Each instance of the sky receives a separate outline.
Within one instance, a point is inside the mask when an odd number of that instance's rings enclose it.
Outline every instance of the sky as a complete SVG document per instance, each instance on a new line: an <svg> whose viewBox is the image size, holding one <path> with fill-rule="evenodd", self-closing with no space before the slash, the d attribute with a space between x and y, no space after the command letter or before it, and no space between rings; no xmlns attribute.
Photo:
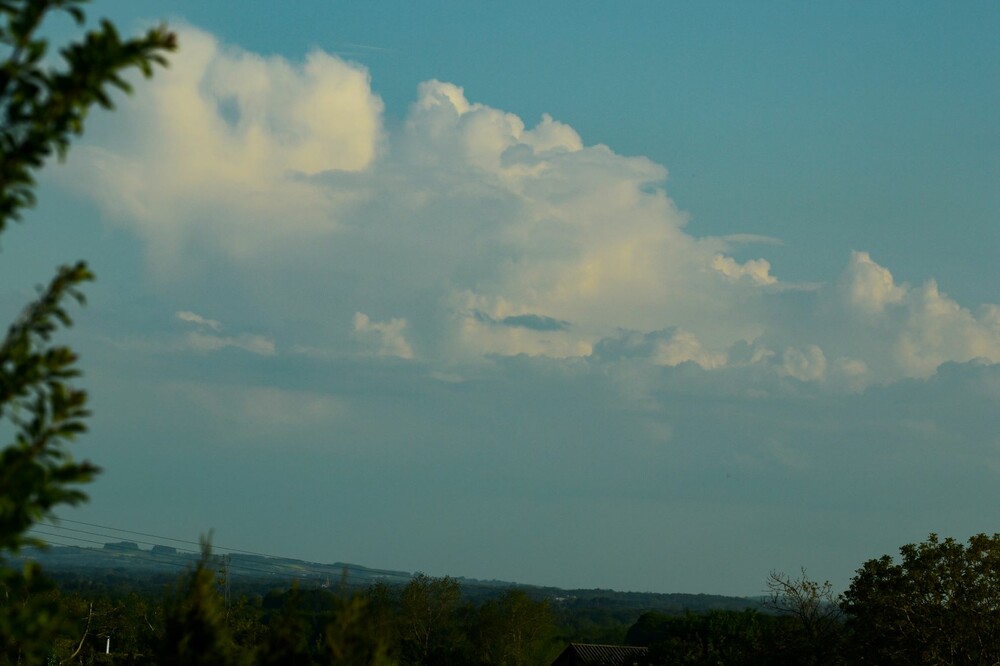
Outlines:
<svg viewBox="0 0 1000 666"><path fill-rule="evenodd" d="M959 538L1000 531L1000 223L1000 8L995 3L347 2L225 3L101 0L90 6L90 17L109 16L128 33L164 21L179 33L180 50L113 113L94 113L66 161L42 172L37 208L4 235L0 255L0 314L11 319L57 265L86 257L99 276L67 339L80 353L95 416L74 452L103 466L88 503L64 517L186 539L213 529L216 544L303 559L566 587L755 595L771 571L806 572L843 590L860 564L936 533ZM57 23L54 40L72 32Z"/></svg>

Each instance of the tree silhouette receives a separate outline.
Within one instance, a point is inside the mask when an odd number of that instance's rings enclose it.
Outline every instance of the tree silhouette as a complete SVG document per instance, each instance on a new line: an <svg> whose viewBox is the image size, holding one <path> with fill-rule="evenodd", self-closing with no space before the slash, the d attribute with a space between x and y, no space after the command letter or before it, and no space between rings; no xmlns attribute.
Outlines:
<svg viewBox="0 0 1000 666"><path fill-rule="evenodd" d="M73 349L53 342L53 335L72 324L66 303L84 302L80 286L94 277L85 262L59 268L55 276L24 309L0 342L0 419L13 425L13 438L0 451L0 663L43 663L52 646L52 636L68 624L43 592L47 588L36 565L17 571L6 564L5 556L41 542L27 534L31 525L44 518L53 518L54 507L75 504L87 499L79 486L90 481L99 469L90 463L74 461L65 445L85 430L86 393L72 381L80 374ZM44 22L53 12L65 12L79 24L84 24L83 0L1 0L0 5L0 40L5 56L0 63L0 233L35 203L35 174L52 155L64 156L73 137L82 133L86 116L92 107L112 108L112 90L131 91L123 75L132 68L151 76L154 65L166 63L164 54L175 48L175 35L159 27L139 37L124 40L109 21L60 49L61 63L53 67L47 58L49 43L42 35Z"/></svg>

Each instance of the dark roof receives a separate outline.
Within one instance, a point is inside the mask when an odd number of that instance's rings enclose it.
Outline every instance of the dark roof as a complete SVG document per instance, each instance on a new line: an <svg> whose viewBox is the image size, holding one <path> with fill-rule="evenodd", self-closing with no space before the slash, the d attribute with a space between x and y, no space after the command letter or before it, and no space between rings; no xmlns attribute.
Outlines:
<svg viewBox="0 0 1000 666"><path fill-rule="evenodd" d="M630 646L572 643L552 662L552 666L632 666L636 658L646 654L648 648Z"/></svg>

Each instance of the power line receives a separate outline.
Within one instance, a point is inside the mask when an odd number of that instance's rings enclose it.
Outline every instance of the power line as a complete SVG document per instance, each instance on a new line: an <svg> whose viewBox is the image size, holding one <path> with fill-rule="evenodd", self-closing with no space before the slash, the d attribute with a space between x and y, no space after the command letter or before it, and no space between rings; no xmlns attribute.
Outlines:
<svg viewBox="0 0 1000 666"><path fill-rule="evenodd" d="M188 569L190 565L189 563L174 562L153 558L149 558L150 561L160 564ZM73 548L82 548L76 544L72 544L59 541L55 541L51 538L42 540L46 545L53 546L59 546ZM70 539L83 542L98 544L103 543L87 539L63 535L59 535L59 538ZM38 534L46 534L44 533L35 531Z"/></svg>
<svg viewBox="0 0 1000 666"><path fill-rule="evenodd" d="M267 577L279 577L283 574L289 578L294 579L304 577L322 579L330 576L330 569L335 569L332 565L325 569L288 564L280 561L262 563L271 568L262 568L243 561L230 562L229 567L234 570L238 570L245 575L260 574ZM104 546L109 543L65 534L54 534L33 528L33 532L38 535L51 536ZM114 539L118 536L44 523L45 527L61 530ZM139 551L143 562L153 562L185 567L192 563L171 562L156 558L150 551ZM371 577L347 574L338 577L351 585L372 584ZM200 556L200 551L175 547L176 551L185 555ZM132 543L155 546L164 545L159 543L134 539ZM127 557L135 557L129 550L121 553ZM212 558L220 558L218 554Z"/></svg>
<svg viewBox="0 0 1000 666"><path fill-rule="evenodd" d="M108 545L103 542L67 535L53 535L31 528L36 535L43 535L50 537L42 541L48 546L59 546L78 549L93 550L89 548L83 547L53 539L55 537L100 545ZM193 562L179 562L161 559L149 555L149 551L139 551L143 553L141 561L190 570ZM497 592L500 586L478 583L472 583L457 581L463 590L476 589ZM230 569L242 569L257 572L265 576L258 576L258 579L266 577L281 577L278 572L249 568L236 564L230 563ZM352 576L341 577L344 584L356 588L370 585L372 581L368 579L361 579L352 585L349 580ZM120 554L129 559L138 559L131 553L127 551ZM186 551L186 554L198 554L193 551ZM513 587L519 587L515 583Z"/></svg>
<svg viewBox="0 0 1000 666"><path fill-rule="evenodd" d="M287 570L284 572L255 567L238 561L229 565L231 569L237 569L248 576L255 574L262 575L262 577L283 577L283 573L291 579L302 577L290 574L294 573L301 573L301 569L294 569L276 562L275 567L283 567ZM119 551L115 553L131 559L188 568L197 561L197 557L193 557L187 562L179 562L162 559L147 551L141 551L139 556L130 551ZM63 534L53 534L32 528L32 534L67 539L104 546L110 545L108 543L86 538ZM178 549L182 555L197 556L201 554L197 551ZM317 578L322 578L324 574L314 570L306 571ZM358 581L371 582L366 579L359 577ZM215 561L220 556L212 556ZM148 545L150 542L138 542ZM71 544L57 544L66 546ZM109 554L102 551L102 555ZM98 534L95 536L108 536Z"/></svg>
<svg viewBox="0 0 1000 666"><path fill-rule="evenodd" d="M142 536L179 543L201 546L201 542L197 542L138 531L120 528L63 518L56 518L60 522L65 522L134 535ZM237 553L259 556L271 559L284 560L296 559L283 556L212 544L212 548ZM406 577L413 578L411 573L398 571L360 567L373 574L377 574L398 577L402 574ZM55 524L49 524L49 526L64 529L68 529ZM121 538L113 535L100 535L112 538Z"/></svg>
<svg viewBox="0 0 1000 666"><path fill-rule="evenodd" d="M55 518L60 522L65 522L130 534L144 536L157 539L192 545L201 546L201 542L192 541L132 530L119 528L64 518ZM275 556L257 552L227 547L219 545L215 545L216 548L229 551L274 558Z"/></svg>
<svg viewBox="0 0 1000 666"><path fill-rule="evenodd" d="M56 529L95 536L99 536L109 538L121 538L116 535L112 535L66 527L50 523L40 523L45 526ZM163 544L153 542L138 540L134 540L134 542L141 544L153 546L163 546ZM197 553L198 551L187 549L178 548L176 549L185 552Z"/></svg>
<svg viewBox="0 0 1000 666"><path fill-rule="evenodd" d="M231 568L275 577L281 575L272 568L285 568L292 579L301 578L303 573L319 578L328 578L334 566L308 562L289 557L237 548L232 548L210 544L215 549L241 554L266 558L269 569L258 568L247 562L238 560L230 564ZM382 576L398 579L412 580L416 574L394 570L376 569L355 564L354 570L365 574L351 573L352 567L341 567L342 571L338 578L346 584L355 586L370 585ZM76 520L56 517L57 521L92 527L128 535L135 535L182 544L198 546L199 551L176 547L178 551L188 554L199 554L202 543L135 530L122 528ZM538 587L519 585L513 582L503 585L454 579L465 589L477 589L495 591L503 587ZM123 539L119 534L103 534L81 530L51 523L41 523L46 527L77 532L112 539ZM130 539L134 541L146 545L166 545L166 544ZM106 543L81 539L76 539L101 545ZM64 534L64 538L75 538ZM324 567L319 570L316 566ZM292 560L298 564L291 564Z"/></svg>

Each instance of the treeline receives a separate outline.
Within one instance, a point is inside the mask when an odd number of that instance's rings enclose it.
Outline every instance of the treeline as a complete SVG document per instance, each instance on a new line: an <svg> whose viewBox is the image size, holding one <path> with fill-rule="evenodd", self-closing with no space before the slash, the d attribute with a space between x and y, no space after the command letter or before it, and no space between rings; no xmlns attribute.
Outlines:
<svg viewBox="0 0 1000 666"><path fill-rule="evenodd" d="M625 644L649 648L635 666L777 664L814 666L860 664L1000 664L1000 535L976 535L964 543L931 535L925 542L902 546L898 560L887 555L862 564L844 594L835 595L830 584L773 572L768 580L767 610L717 610L679 615L656 610L630 617L606 608L564 607L512 587L484 600L463 598L458 580L418 575L402 587L378 583L361 591L293 588L231 599L224 575L214 570L207 555L164 594L154 597L130 590L61 589L43 580L29 567L25 576L14 576L8 568L0 581L0 664L197 664L232 665L309 664L469 666L548 665L569 642Z"/></svg>
<svg viewBox="0 0 1000 666"><path fill-rule="evenodd" d="M711 611L701 614L670 615L655 611L644 614L628 631L626 642L632 645L648 646L649 650L644 657L637 659L637 666L661 666L679 664L718 665L756 665L760 664L801 665L842 664L851 663L842 649L845 643L844 624L838 624L822 637L811 635L798 617L743 611Z"/></svg>
<svg viewBox="0 0 1000 666"><path fill-rule="evenodd" d="M886 554L861 565L844 594L834 595L830 584L810 580L804 573L798 578L773 573L768 581L770 615L749 610L742 613L714 611L698 615L673 616L647 612L628 631L627 642L650 648L638 666L662 666L678 664L719 665L767 664L824 665L876 664L883 666L919 664L962 665L994 665L1000 663L1000 534L973 536L965 543L931 534L925 542L901 546L898 560Z"/></svg>
<svg viewBox="0 0 1000 666"><path fill-rule="evenodd" d="M21 616L22 621L0 641L7 663L34 663L25 654L43 662L87 664L225 663L241 664L286 663L443 664L548 664L569 642L622 644L636 619L651 607L668 614L717 608L740 609L756 601L711 595L672 595L629 593L600 589L567 591L554 588L500 587L418 575L404 585L381 582L360 587L347 575L334 588L300 587L279 589L265 581L232 574L224 559L204 556L193 572L180 578L164 572L129 568L117 560L102 568L46 569L53 582L42 586L40 578L19 579L11 575L0 586L0 618ZM59 619L43 628L30 625L30 617Z"/></svg>
<svg viewBox="0 0 1000 666"><path fill-rule="evenodd" d="M71 577L50 584L36 578L10 579L0 585L0 619L16 606L35 609L21 625L3 633L1 664L36 663L85 664L319 664L505 666L548 664L571 642L652 646L648 663L760 663L761 658L782 654L798 656L799 619L793 615L775 616L753 610L674 613L664 610L641 613L602 591L589 598L548 600L541 590L510 588L487 594L481 587L466 595L457 579L418 575L401 587L380 583L364 588L271 589L262 593L235 594L220 562L205 556L194 570L164 586L163 580Z"/></svg>
<svg viewBox="0 0 1000 666"><path fill-rule="evenodd" d="M608 590L576 590L572 596L554 588L492 588L478 584L464 588L460 580L417 575L404 586L379 583L363 588L353 587L269 589L237 577L226 581L226 568L221 561L205 556L193 571L178 578L158 572L130 575L125 570L52 572L51 583L37 577L10 577L0 584L0 619L17 616L16 608L36 610L20 614L22 622L5 633L0 626L0 664L33 663L100 664L321 664L503 666L549 664L570 642L622 644L644 610L636 602L655 601L661 613L684 612L683 600L698 602L693 608L736 607L736 598L703 595L639 595ZM59 619L55 624L43 622L43 618Z"/></svg>
<svg viewBox="0 0 1000 666"><path fill-rule="evenodd" d="M361 664L520 665L549 663L572 637L559 622L560 614L546 599L535 599L522 589L508 589L481 603L464 600L457 580L418 575L404 586L374 585L362 591L293 588L231 599L226 596L226 582L205 557L194 571L181 577L166 593L156 596L133 590L46 586L29 577L0 583L0 609L11 604L36 608L30 623L17 627L0 627L0 664L39 663L82 664L213 664L217 665L314 664ZM590 636L621 641L628 626L614 621L611 634L591 631ZM48 618L59 618L60 627L45 626Z"/></svg>

